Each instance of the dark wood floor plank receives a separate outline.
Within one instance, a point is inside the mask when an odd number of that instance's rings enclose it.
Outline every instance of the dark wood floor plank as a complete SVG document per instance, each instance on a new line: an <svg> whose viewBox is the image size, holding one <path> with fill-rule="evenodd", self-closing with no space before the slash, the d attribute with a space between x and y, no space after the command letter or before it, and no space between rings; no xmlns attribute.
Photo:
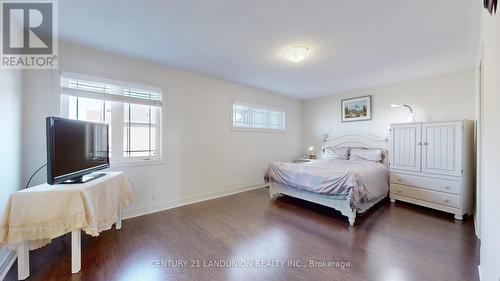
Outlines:
<svg viewBox="0 0 500 281"><path fill-rule="evenodd" d="M404 203L391 204L386 200L358 218L354 227L349 227L345 218L332 209L288 197L281 197L274 201L269 201L268 191L264 188L214 200L207 201L124 221L121 231L109 230L94 238L84 235L82 242L82 272L70 275L70 235L55 239L52 244L30 253L31 273L29 280L152 280L373 280L388 281L413 280L472 281L477 280L477 265L479 261L479 244L474 235L473 221L470 217L463 222L456 221L448 214ZM216 260L275 261L300 261L307 266L310 260L350 261L350 268L270 267L218 267L196 268L190 267L192 260L198 260L201 264ZM187 267L151 265L158 260L188 260ZM4 280L16 280L17 269L14 265Z"/></svg>

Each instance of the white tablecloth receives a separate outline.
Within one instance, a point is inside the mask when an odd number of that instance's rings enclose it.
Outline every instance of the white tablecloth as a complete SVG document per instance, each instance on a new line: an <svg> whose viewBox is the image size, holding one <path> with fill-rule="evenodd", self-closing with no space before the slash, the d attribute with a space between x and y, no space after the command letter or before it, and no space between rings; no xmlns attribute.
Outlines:
<svg viewBox="0 0 500 281"><path fill-rule="evenodd" d="M29 249L32 250L48 244L52 239L79 228L93 236L98 236L101 231L108 230L117 221L119 211L130 203L133 198L133 192L127 178L123 172L108 172L105 176L83 184L53 185L44 184L16 192L11 195L5 208L0 225L0 244L5 244L10 248L15 249L17 243L29 241Z"/></svg>

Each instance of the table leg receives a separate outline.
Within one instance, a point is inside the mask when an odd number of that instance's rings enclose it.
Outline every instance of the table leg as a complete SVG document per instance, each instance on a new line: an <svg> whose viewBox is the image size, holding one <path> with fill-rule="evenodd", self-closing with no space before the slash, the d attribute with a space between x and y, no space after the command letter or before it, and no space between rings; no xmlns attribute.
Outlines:
<svg viewBox="0 0 500 281"><path fill-rule="evenodd" d="M115 225L115 227L117 230L121 229L122 225L122 212L123 211L119 210L118 215L118 219Z"/></svg>
<svg viewBox="0 0 500 281"><path fill-rule="evenodd" d="M72 274L77 273L81 270L81 229L76 229L71 232L71 253L72 257L71 260L72 270Z"/></svg>
<svg viewBox="0 0 500 281"><path fill-rule="evenodd" d="M29 243L28 241L26 242L20 243L17 248L17 252L18 274L18 280L24 280L28 278L30 274L29 257Z"/></svg>

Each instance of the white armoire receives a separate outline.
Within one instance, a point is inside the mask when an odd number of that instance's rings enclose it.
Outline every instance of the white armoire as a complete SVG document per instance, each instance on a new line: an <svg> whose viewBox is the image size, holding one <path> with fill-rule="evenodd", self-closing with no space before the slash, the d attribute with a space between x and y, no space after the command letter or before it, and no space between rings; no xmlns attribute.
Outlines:
<svg viewBox="0 0 500 281"><path fill-rule="evenodd" d="M464 120L463 121L391 124L390 179L390 198L392 203L398 200L436 209L454 214L456 220L462 220L464 215L471 214L473 209L475 165L474 148L474 121Z"/></svg>

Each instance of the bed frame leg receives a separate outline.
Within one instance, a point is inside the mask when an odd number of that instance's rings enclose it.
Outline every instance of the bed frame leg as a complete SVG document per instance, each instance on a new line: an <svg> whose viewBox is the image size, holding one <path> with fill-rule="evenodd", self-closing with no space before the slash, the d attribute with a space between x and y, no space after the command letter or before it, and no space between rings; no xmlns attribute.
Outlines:
<svg viewBox="0 0 500 281"><path fill-rule="evenodd" d="M275 200L279 195L279 192L277 192L275 186L274 188L274 184L270 184L272 185L269 185L269 192L270 198L271 200Z"/></svg>
<svg viewBox="0 0 500 281"><path fill-rule="evenodd" d="M355 221L357 212L356 211L352 211L351 214L349 214L348 218L350 226L354 226Z"/></svg>

